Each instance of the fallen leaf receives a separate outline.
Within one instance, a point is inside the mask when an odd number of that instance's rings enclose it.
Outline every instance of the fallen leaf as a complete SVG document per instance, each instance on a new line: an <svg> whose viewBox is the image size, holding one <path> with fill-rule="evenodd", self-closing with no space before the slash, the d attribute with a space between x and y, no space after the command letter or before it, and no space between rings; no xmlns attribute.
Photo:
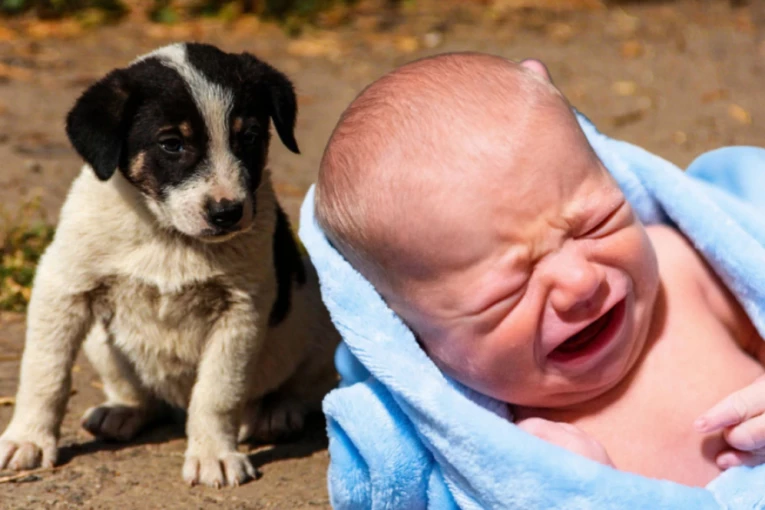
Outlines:
<svg viewBox="0 0 765 510"><path fill-rule="evenodd" d="M637 84L633 81L618 81L612 84L612 89L617 95L625 97L628 96L632 96L636 93L638 88Z"/></svg>
<svg viewBox="0 0 765 510"><path fill-rule="evenodd" d="M0 61L0 80L14 80L27 81L32 78L32 72L26 69L14 66L7 65Z"/></svg>
<svg viewBox="0 0 765 510"><path fill-rule="evenodd" d="M614 127L623 127L627 125L632 124L641 120L645 117L646 111L643 109L637 109L622 114L616 115L611 118L612 123Z"/></svg>
<svg viewBox="0 0 765 510"><path fill-rule="evenodd" d="M559 22L552 22L547 28L546 32L548 37L557 43L564 44L570 41L575 35L575 31L570 24Z"/></svg>
<svg viewBox="0 0 765 510"><path fill-rule="evenodd" d="M103 389L104 387L102 382L98 381L91 381L90 384L91 387L98 389Z"/></svg>
<svg viewBox="0 0 765 510"><path fill-rule="evenodd" d="M66 19L59 21L42 21L36 20L30 23L26 27L26 34L30 37L35 39L56 38L69 38L80 35L83 31L83 27L76 21L72 19Z"/></svg>
<svg viewBox="0 0 765 510"><path fill-rule="evenodd" d="M613 27L621 37L633 37L640 27L641 23L640 18L629 14L623 10L616 10L612 18L614 23Z"/></svg>
<svg viewBox="0 0 765 510"><path fill-rule="evenodd" d="M259 17L251 15L247 15L239 18L234 22L233 28L233 32L238 35L254 35L261 29L261 21Z"/></svg>
<svg viewBox="0 0 765 510"><path fill-rule="evenodd" d="M412 53L418 50L420 45L418 40L414 37L410 36L400 36L395 39L394 45L396 49L400 52L405 54Z"/></svg>
<svg viewBox="0 0 765 510"><path fill-rule="evenodd" d="M14 40L18 37L17 33L9 28L0 25L0 41L5 41L5 42Z"/></svg>
<svg viewBox="0 0 765 510"><path fill-rule="evenodd" d="M623 43L621 47L621 54L623 58L630 59L634 59L640 57L644 52L644 47L640 41L636 40L630 40Z"/></svg>
<svg viewBox="0 0 765 510"><path fill-rule="evenodd" d="M688 142L688 137L686 133L682 131L677 131L673 133L672 138L673 142L678 145L682 145Z"/></svg>
<svg viewBox="0 0 765 510"><path fill-rule="evenodd" d="M327 37L320 38L307 38L294 40L287 44L287 51L290 55L304 57L316 57L334 55L340 54L340 49L336 39Z"/></svg>
<svg viewBox="0 0 765 510"><path fill-rule="evenodd" d="M491 10L501 14L507 11L526 9L533 9L551 11L565 11L588 10L600 9L606 6L602 0L569 0L562 2L559 0L493 0Z"/></svg>
<svg viewBox="0 0 765 510"><path fill-rule="evenodd" d="M0 407L5 406L11 406L15 404L15 397L0 397Z"/></svg>
<svg viewBox="0 0 765 510"><path fill-rule="evenodd" d="M704 93L701 96L701 102L705 104L712 103L721 100L727 99L730 95L727 89L718 88Z"/></svg>
<svg viewBox="0 0 765 510"><path fill-rule="evenodd" d="M750 113L745 109L739 105L734 103L728 106L728 113L730 117L742 124L746 125L750 125L752 122L752 118Z"/></svg>
<svg viewBox="0 0 765 510"><path fill-rule="evenodd" d="M444 37L442 32L438 31L432 31L427 33L423 37L423 44L426 48L431 49L435 48L441 45L443 42Z"/></svg>

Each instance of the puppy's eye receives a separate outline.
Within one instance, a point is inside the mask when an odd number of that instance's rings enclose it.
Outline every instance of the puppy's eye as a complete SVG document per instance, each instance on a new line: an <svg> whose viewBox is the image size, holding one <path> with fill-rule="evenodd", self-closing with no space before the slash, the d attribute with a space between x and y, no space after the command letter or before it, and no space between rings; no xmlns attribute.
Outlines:
<svg viewBox="0 0 765 510"><path fill-rule="evenodd" d="M159 139L158 143L163 150L169 153L175 154L179 153L183 150L184 146L183 141L180 137L174 136L167 136Z"/></svg>
<svg viewBox="0 0 765 510"><path fill-rule="evenodd" d="M258 142L260 136L258 131L254 127L250 127L243 132L241 136L241 142L245 145L252 145Z"/></svg>

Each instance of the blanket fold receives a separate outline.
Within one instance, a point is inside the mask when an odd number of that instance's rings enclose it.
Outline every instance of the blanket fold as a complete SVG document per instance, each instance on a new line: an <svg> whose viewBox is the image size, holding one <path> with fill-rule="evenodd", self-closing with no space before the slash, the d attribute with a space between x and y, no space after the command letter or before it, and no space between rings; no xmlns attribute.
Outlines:
<svg viewBox="0 0 765 510"><path fill-rule="evenodd" d="M330 442L329 492L333 507L340 509L585 509L670 509L765 508L765 467L729 469L705 488L693 488L621 472L576 455L523 432L510 422L505 405L479 394L443 375L419 348L411 332L386 305L371 285L330 245L313 217L313 188L302 206L299 234L319 274L323 298L344 341L338 349L335 362L342 378L341 386L326 397L324 405ZM601 135L587 119L579 115L580 124L598 155L619 184L641 220L646 224L669 223L682 230L739 300L761 335L765 332L765 150L747 147L719 149L699 157L686 172L639 147Z"/></svg>

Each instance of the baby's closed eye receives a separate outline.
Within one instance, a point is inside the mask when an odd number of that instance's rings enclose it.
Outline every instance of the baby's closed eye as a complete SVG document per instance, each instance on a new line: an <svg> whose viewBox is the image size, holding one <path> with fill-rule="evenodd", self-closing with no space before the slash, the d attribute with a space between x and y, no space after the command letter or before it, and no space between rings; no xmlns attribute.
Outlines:
<svg viewBox="0 0 765 510"><path fill-rule="evenodd" d="M604 237L632 223L634 219L633 212L629 204L626 200L622 200L618 206L612 209L604 216L598 216L586 224L584 232L576 237L594 239Z"/></svg>

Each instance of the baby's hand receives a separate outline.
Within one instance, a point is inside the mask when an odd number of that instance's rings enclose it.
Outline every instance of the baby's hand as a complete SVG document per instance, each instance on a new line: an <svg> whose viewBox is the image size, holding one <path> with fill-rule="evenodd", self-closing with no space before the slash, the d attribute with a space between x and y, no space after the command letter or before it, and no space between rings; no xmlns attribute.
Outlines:
<svg viewBox="0 0 765 510"><path fill-rule="evenodd" d="M710 409L694 422L694 427L699 431L705 433L711 433L723 430L723 437L732 449L721 452L716 459L717 465L722 469L743 465L752 466L765 463L765 376L761 376L750 385L730 395Z"/></svg>
<svg viewBox="0 0 765 510"><path fill-rule="evenodd" d="M602 444L575 426L567 423L555 422L539 418L527 418L517 423L518 427L526 432L555 445L603 464L614 467L613 463Z"/></svg>

